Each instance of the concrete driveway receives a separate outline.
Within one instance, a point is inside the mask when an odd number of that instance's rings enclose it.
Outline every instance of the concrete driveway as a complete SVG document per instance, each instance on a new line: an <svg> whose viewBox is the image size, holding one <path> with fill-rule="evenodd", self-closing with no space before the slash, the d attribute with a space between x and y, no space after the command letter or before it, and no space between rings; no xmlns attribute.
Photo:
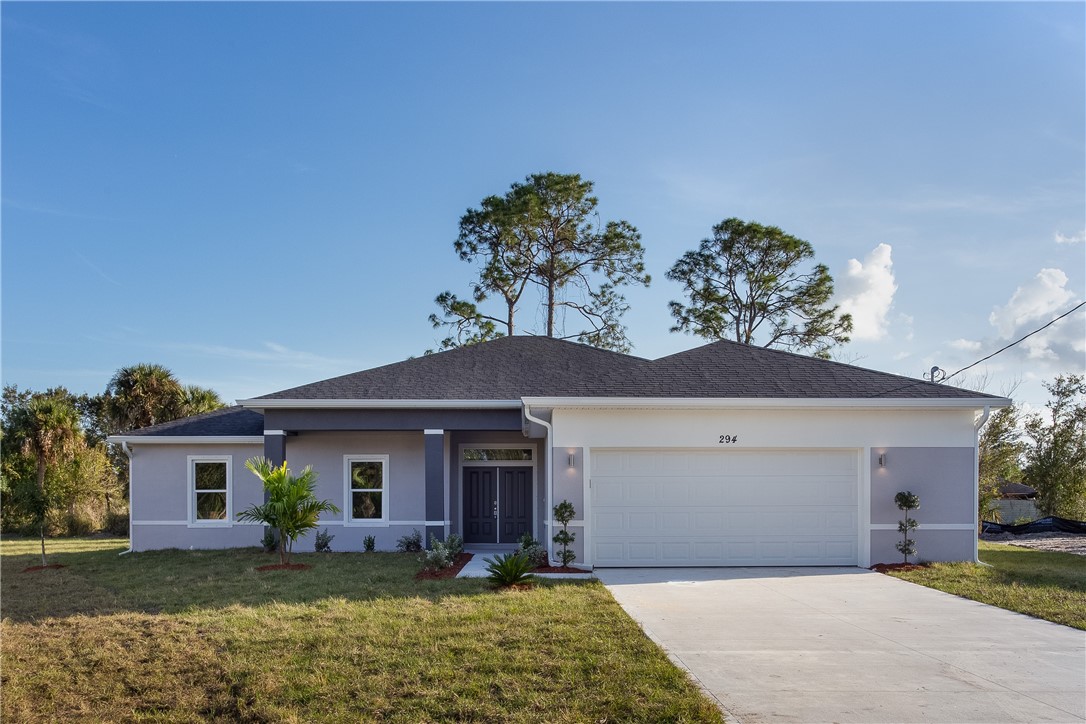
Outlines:
<svg viewBox="0 0 1086 724"><path fill-rule="evenodd" d="M738 569L597 569L596 573L626 611L721 704L730 720L742 722L955 722L1086 722L1086 633L964 599L862 569L848 568Z"/></svg>

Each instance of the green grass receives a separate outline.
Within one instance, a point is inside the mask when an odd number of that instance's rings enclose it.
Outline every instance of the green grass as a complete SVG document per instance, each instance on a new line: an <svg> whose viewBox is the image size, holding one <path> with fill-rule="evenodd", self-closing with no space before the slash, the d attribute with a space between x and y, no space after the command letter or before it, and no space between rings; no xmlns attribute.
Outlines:
<svg viewBox="0 0 1086 724"><path fill-rule="evenodd" d="M295 560L312 564L312 570L257 573L254 568L274 560L256 550L151 552L120 556L125 540L52 540L50 561L67 565L62 569L23 574L22 569L36 564L33 539L0 542L0 592L2 596L2 720L15 722L80 721L721 721L719 712L622 611L600 583L554 581L523 591L493 591L484 580L414 581L417 562L410 554L303 554Z"/></svg>
<svg viewBox="0 0 1086 724"><path fill-rule="evenodd" d="M894 571L890 573L896 577L967 598L1086 631L1086 556L1045 551L981 541L980 545L980 559L992 567L980 566L969 563L937 563L925 568L908 572Z"/></svg>

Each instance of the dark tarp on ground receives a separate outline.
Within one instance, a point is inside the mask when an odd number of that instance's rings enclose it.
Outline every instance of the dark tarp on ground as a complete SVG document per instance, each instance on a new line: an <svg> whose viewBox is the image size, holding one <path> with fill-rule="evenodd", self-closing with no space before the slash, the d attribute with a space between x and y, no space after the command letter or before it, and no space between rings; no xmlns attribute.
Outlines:
<svg viewBox="0 0 1086 724"><path fill-rule="evenodd" d="M1010 525L986 521L982 522L982 532L991 534L1008 533L1019 535L1030 533L1051 532L1057 532L1073 534L1086 535L1086 522L1074 521L1053 516L1044 518L1020 525Z"/></svg>

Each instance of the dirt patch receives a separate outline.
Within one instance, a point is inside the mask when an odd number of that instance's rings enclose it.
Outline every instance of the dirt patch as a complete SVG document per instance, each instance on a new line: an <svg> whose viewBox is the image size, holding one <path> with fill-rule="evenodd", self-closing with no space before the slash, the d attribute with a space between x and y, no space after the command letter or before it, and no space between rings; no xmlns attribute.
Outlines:
<svg viewBox="0 0 1086 724"><path fill-rule="evenodd" d="M42 566L33 566L23 569L22 573L27 573L36 572L44 570L59 569L67 567L63 564L49 564Z"/></svg>
<svg viewBox="0 0 1086 724"><path fill-rule="evenodd" d="M576 574L591 576L592 572L579 569L567 567L551 566L540 566L533 569L531 573L541 573Z"/></svg>
<svg viewBox="0 0 1086 724"><path fill-rule="evenodd" d="M1069 553L1086 556L1086 535L1078 535L1059 532L1042 532L1017 535L1009 533L990 534L986 533L981 536L981 540L1001 543L1040 550Z"/></svg>
<svg viewBox="0 0 1086 724"><path fill-rule="evenodd" d="M878 564L871 566L871 570L883 573L890 571L911 571L924 569L926 566L918 564L895 563L891 564Z"/></svg>
<svg viewBox="0 0 1086 724"><path fill-rule="evenodd" d="M438 570L422 570L415 574L416 580L439 580L455 578L468 562L473 558L473 554L469 553L460 553L453 565L447 568Z"/></svg>
<svg viewBox="0 0 1086 724"><path fill-rule="evenodd" d="M260 566L255 569L260 572L263 572L279 570L293 570L298 571L311 569L313 567L309 564L297 563L293 563L291 564L272 564Z"/></svg>

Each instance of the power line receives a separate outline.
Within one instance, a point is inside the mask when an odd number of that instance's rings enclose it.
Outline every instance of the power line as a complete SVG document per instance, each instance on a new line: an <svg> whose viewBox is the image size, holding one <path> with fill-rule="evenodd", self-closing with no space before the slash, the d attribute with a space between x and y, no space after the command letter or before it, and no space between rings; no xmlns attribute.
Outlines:
<svg viewBox="0 0 1086 724"><path fill-rule="evenodd" d="M942 381L949 379L1001 353L1043 330L1085 306L1086 306L1086 300L1066 312L1053 319L1041 327L1013 342L977 361L944 377ZM916 380L894 388L877 393L872 393L869 397L881 397L918 385L927 383L923 380Z"/></svg>
<svg viewBox="0 0 1086 724"><path fill-rule="evenodd" d="M943 381L947 380L1007 350L1028 338L1040 332L1060 320L1068 316L1084 306L1086 306L1086 300L1066 312L1053 319L1046 324L998 350L975 362L946 376Z"/></svg>

